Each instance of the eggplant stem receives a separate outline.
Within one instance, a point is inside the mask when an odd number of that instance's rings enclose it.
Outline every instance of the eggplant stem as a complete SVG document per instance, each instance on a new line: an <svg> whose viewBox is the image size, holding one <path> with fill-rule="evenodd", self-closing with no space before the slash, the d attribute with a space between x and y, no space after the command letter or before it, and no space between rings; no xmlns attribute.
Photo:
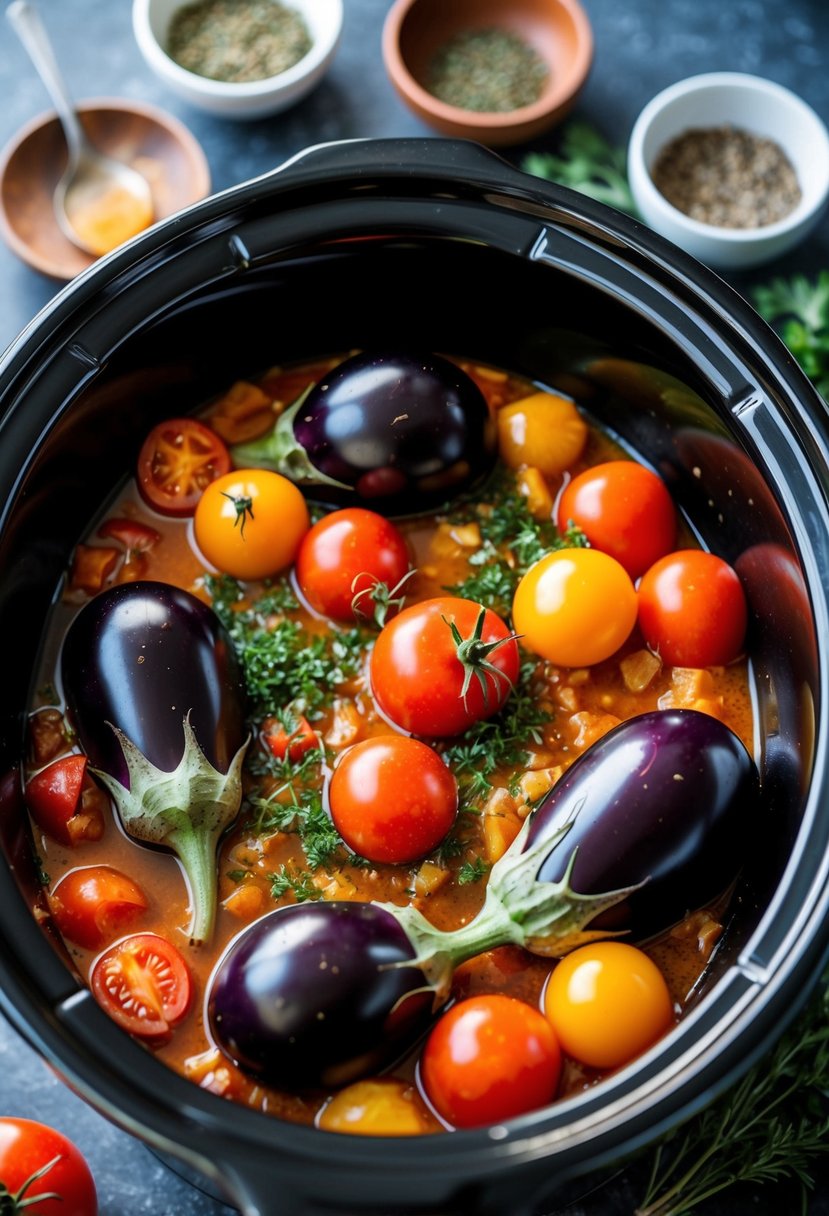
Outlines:
<svg viewBox="0 0 829 1216"><path fill-rule="evenodd" d="M255 441L231 446L231 456L235 467L266 468L281 474L297 484L316 485L326 485L347 490L353 490L352 486L332 478L319 470L312 464L307 452L297 440L294 431L294 421L312 388L313 383L303 391L294 403L281 414L270 431Z"/></svg>

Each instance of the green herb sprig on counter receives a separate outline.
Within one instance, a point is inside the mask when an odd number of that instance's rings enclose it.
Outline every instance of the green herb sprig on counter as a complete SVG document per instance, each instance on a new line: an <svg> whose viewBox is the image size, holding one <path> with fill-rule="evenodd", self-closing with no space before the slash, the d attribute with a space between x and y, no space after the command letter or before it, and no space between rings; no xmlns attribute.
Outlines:
<svg viewBox="0 0 829 1216"><path fill-rule="evenodd" d="M687 1124L662 1141L654 1153L648 1187L635 1216L685 1216L703 1206L705 1201L738 1183L766 1184L794 1181L802 1187L803 1199L814 1184L809 1168L829 1150L829 976L825 977L803 1014L783 1036L767 1057L751 1068L741 1082Z"/></svg>
<svg viewBox="0 0 829 1216"><path fill-rule="evenodd" d="M573 121L565 127L560 144L560 153L528 153L519 166L527 173L573 188L590 197L630 214L636 214L636 208L626 174L626 152L622 149L614 147L589 123Z"/></svg>
<svg viewBox="0 0 829 1216"><path fill-rule="evenodd" d="M784 342L821 395L829 401L829 270L822 270L812 282L804 275L795 275L788 279L778 277L754 289L753 298L759 314L777 329Z"/></svg>

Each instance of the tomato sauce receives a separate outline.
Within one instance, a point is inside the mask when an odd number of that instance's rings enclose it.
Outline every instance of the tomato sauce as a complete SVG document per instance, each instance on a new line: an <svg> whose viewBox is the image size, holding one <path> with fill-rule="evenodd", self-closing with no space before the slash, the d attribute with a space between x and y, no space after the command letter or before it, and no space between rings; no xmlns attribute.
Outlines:
<svg viewBox="0 0 829 1216"><path fill-rule="evenodd" d="M710 668L679 668L660 663L636 630L607 660L573 669L540 660L533 671L531 696L544 721L520 742L521 762L498 768L471 790L461 782L462 813L451 846L411 865L356 865L344 849L335 850L321 866L311 865L299 831L276 827L264 800L285 806L300 787L321 788L323 771L297 764L282 771L270 761L260 733L251 743L245 779L246 797L238 820L222 840L218 856L219 910L212 943L190 948L181 930L188 920L188 891L174 856L130 840L105 798L98 825L71 844L61 843L31 822L48 902L60 878L79 867L110 865L135 881L146 896L147 907L116 933L156 933L178 945L186 957L195 994L189 1012L169 1036L147 1046L165 1063L210 1091L284 1119L312 1124L331 1094L279 1092L242 1073L210 1042L202 1008L211 973L226 945L248 924L278 906L306 898L414 903L440 929L467 923L483 904L488 869L508 846L532 806L575 759L620 721L657 708L691 707L719 716L752 750L753 721L747 660ZM56 665L63 630L95 586L146 578L175 584L211 603L207 568L194 542L192 520L153 512L131 479L89 532L68 575L46 639L31 723L30 774L74 745L63 729ZM442 514L397 521L409 544L416 573L405 587L406 604L446 594L492 563L480 560L488 506L480 517L452 506ZM355 651L353 673L325 692L309 717L325 747L327 769L350 744L391 730L373 702L367 677L372 635L367 629L364 647ZM270 370L256 380L236 385L205 409L202 420L230 442L257 434L325 365ZM721 931L725 899L716 906L693 910L685 921L643 947L665 975L678 1017L704 970ZM454 996L504 991L538 1008L552 963L509 945L464 963L454 975ZM583 468L629 456L591 422L582 455L561 475L551 477L517 464L516 485L537 517L548 516L562 487ZM458 360L482 389L493 412L538 391L538 386L498 370ZM411 1131L443 1130L417 1091L414 1054L392 1071L414 1112ZM104 520L131 520L155 530L159 539L144 549L126 547L100 531ZM313 639L337 628L298 601L289 609L274 609L273 624L286 612ZM566 1059L559 1097L598 1083L604 1074ZM81 976L87 979L99 950L64 942ZM233 610L244 611L268 588L250 582ZM696 548L691 532L680 520L676 548ZM107 559L92 553L93 574L82 569L86 549L111 551ZM499 546L511 561L508 541ZM296 594L289 572L283 581Z"/></svg>

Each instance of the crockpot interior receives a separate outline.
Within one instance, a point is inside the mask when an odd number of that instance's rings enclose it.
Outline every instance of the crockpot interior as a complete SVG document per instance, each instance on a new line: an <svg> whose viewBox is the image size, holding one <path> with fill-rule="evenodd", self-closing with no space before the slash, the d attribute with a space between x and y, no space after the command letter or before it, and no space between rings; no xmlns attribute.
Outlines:
<svg viewBox="0 0 829 1216"><path fill-rule="evenodd" d="M0 628L8 656L1 702L2 838L15 882L0 882L0 927L7 936L37 895L33 872L26 865L20 801L14 778L23 745L23 723L41 631L73 545L133 466L140 441L156 420L191 411L232 382L280 363L364 347L420 347L500 365L575 396L587 413L663 476L701 541L738 566L750 601L752 667L763 797L724 939L696 999L704 1029L706 998L749 952L753 966L774 970L780 941L792 930L818 872L793 862L824 847L826 830L809 803L820 742L825 606L818 593L827 547L818 401L773 339L723 285L661 242L637 239L635 226L555 188L541 188L474 151L470 174L457 176L464 149L448 173L373 175L334 163L335 174L302 169L227 194L166 225L62 294L38 330L13 353L0 428L0 475L7 500L0 549ZM61 1018L49 1004L70 1004L78 985L64 961L49 950L38 970L7 959L25 999L45 1011L59 1041L69 1035L95 1063L96 1039L122 1043L79 995L83 1016ZM179 1143L173 1126L135 1106L130 1117L143 1135L151 1122L160 1148ZM117 1089L105 1096L74 1055L66 1070L78 1069L95 1100L124 1117ZM659 1118L676 1118L694 1104L678 1096L682 1048L676 1048L672 1105ZM760 1031L718 1070L723 1078L763 1043ZM179 1098L188 1091L153 1062L155 1085ZM754 991L750 969L743 965L732 1008ZM341 1189L373 1211L350 1174ZM42 1027L33 1036L48 1054L61 1053ZM820 938L803 966L811 976L824 947ZM566 1116L555 1115L557 1152L566 1140ZM664 1060L645 1062L641 1076L652 1084ZM614 1147L647 1138L644 1124L633 1136L619 1132ZM554 1126L544 1114L526 1124L537 1135ZM456 1186L473 1195L475 1182L458 1171ZM272 1127L262 1140L304 1131ZM577 1155L581 1170L591 1163L589 1144ZM539 1174L539 1212L550 1189ZM124 1043L125 1059L144 1059L132 1044ZM376 1201L389 1209L390 1195L379 1188Z"/></svg>

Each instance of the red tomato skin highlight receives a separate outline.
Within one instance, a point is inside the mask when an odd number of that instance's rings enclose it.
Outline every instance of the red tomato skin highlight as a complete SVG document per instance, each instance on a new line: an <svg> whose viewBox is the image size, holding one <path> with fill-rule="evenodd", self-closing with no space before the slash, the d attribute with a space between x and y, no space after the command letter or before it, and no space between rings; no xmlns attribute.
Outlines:
<svg viewBox="0 0 829 1216"><path fill-rule="evenodd" d="M409 549L404 536L392 521L366 508L343 508L328 515L316 522L302 540L297 557L295 569L297 584L310 607L324 616L345 622L372 617L370 597L364 595L355 613L354 598L369 590L378 582L385 583L391 591L403 579L410 567Z"/></svg>
<svg viewBox="0 0 829 1216"><path fill-rule="evenodd" d="M380 710L395 726L419 736L446 737L461 733L475 722L493 716L505 703L519 674L519 651L506 623L495 613L486 609L481 641L504 641L488 654L488 660L502 674L497 678L488 672L485 676L486 697L478 679L472 676L465 699L462 695L464 673L449 626L453 620L465 639L472 635L481 608L475 601L449 596L438 597L408 606L382 629L373 648L370 663L371 689Z"/></svg>
<svg viewBox="0 0 829 1216"><path fill-rule="evenodd" d="M644 466L629 460L616 460L598 464L577 475L564 488L557 503L557 524L562 534L572 522L584 533L592 547L615 558L634 580L643 574L653 563L673 549L676 538L676 511L669 491L659 476Z"/></svg>
<svg viewBox="0 0 829 1216"><path fill-rule="evenodd" d="M452 1007L440 1018L427 1040L420 1062L420 1079L427 1098L440 1116L453 1127L469 1128L502 1121L542 1107L554 1099L561 1075L561 1051L552 1027L540 1011L515 998L497 993L467 998Z"/></svg>
<svg viewBox="0 0 829 1216"><path fill-rule="evenodd" d="M79 804L88 761L85 755L74 753L55 760L31 778L26 786L25 794L27 805L38 826L62 843L71 844L71 839L67 826L68 820L76 813Z"/></svg>
<svg viewBox="0 0 829 1216"><path fill-rule="evenodd" d="M643 575L638 588L638 616L639 626L646 643L665 663L673 666L702 668L730 664L742 653L748 618L746 599L739 577L730 565L714 554L696 550L678 550L659 560Z"/></svg>
<svg viewBox="0 0 829 1216"><path fill-rule="evenodd" d="M126 925L147 909L147 901L140 887L126 875L111 867L98 865L70 871L57 883L50 897L52 915L62 935L86 949L100 949L116 929Z"/></svg>
<svg viewBox="0 0 829 1216"><path fill-rule="evenodd" d="M0 1122L0 1182L14 1196L34 1174L54 1160L54 1165L27 1189L25 1197L33 1199L39 1195L56 1194L61 1198L40 1200L28 1209L35 1216L97 1216L98 1207L95 1183L88 1164L76 1145L59 1131L37 1121L21 1118L1 1117Z"/></svg>
<svg viewBox="0 0 829 1216"><path fill-rule="evenodd" d="M354 745L345 752L333 772L328 792L332 818L341 836L354 852L376 863L404 864L424 857L440 844L454 823L458 804L458 791L455 777L437 753L426 744L407 736L378 736Z"/></svg>

